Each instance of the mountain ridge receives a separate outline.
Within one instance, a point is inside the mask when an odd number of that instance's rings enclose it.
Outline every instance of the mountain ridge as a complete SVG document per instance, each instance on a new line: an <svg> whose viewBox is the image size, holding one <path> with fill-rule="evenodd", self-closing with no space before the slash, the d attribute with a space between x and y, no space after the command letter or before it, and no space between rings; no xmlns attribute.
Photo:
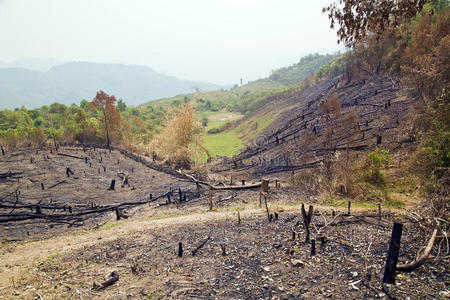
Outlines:
<svg viewBox="0 0 450 300"><path fill-rule="evenodd" d="M12 68L0 69L0 109L12 109L23 105L30 108L34 108L56 102L65 104L78 103L84 99L91 99L99 89L124 100L128 105L137 105L152 100L188 92L196 88L207 90L219 89L224 86L203 82L179 79L175 77L161 74L147 66L106 63L78 62L71 62L58 65L45 72L31 70L23 68Z"/></svg>

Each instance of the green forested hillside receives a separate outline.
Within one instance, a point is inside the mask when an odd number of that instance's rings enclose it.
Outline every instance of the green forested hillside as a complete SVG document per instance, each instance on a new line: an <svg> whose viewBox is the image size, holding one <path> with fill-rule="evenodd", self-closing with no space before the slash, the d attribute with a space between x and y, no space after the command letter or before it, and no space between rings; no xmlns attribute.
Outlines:
<svg viewBox="0 0 450 300"><path fill-rule="evenodd" d="M203 91L171 97L149 102L142 105L142 107L152 106L154 107L161 106L163 107L176 106L186 101L192 101L197 111L211 111L216 112L222 110L247 114L262 106L264 102L263 100L294 87L303 80L317 71L323 66L330 63L335 59L342 55L339 53L323 55L315 53L301 58L299 62L292 65L275 70L268 77L249 82L241 86L235 85L231 90L209 91Z"/></svg>
<svg viewBox="0 0 450 300"><path fill-rule="evenodd" d="M146 146L158 132L166 119L170 116L170 112L189 102L194 106L198 119L202 124L205 135L204 146L211 156L220 155L231 155L240 149L245 141L243 135L253 136L257 132L249 132L257 122L261 131L264 122L268 125L274 118L266 116L263 121L250 119L237 128L233 128L232 123L259 108L272 99L271 97L292 89L298 88L298 83L338 55L323 55L315 54L306 56L292 66L275 70L269 77L260 79L226 90L204 91L153 101L137 107L127 106L129 102L115 99L109 109L117 116L110 134L111 140L113 144ZM14 148L24 144L40 144L49 139L56 143L63 142L104 143L106 139L103 108L82 99L79 105L56 103L32 109L24 108L0 111L0 143ZM106 65L90 65L91 73L85 75L82 82L89 81L90 85L78 88L78 92L85 91L87 99L92 99L96 93L89 91L95 86L102 86L97 75L103 70L109 70L108 80L119 85L117 68L122 69L123 76L133 79L134 84L144 84L149 77L160 80L165 79L166 83L175 82L175 78L167 79L149 69L134 67L135 72L126 66ZM77 82L77 76L84 72L84 65L79 63L54 68L48 72L60 88L58 94L70 93L64 82ZM9 73L14 72L24 82L45 94L46 80L38 75L42 72L14 69L10 69ZM8 80L3 81L3 84L12 83ZM131 91L133 87L126 87ZM67 72L68 67L71 71Z"/></svg>
<svg viewBox="0 0 450 300"><path fill-rule="evenodd" d="M294 84L304 80L306 77L315 72L321 67L329 63L333 60L341 55L338 51L337 53L333 54L321 55L317 53L308 55L300 59L298 63L285 67L274 70L269 77L269 79L282 84Z"/></svg>

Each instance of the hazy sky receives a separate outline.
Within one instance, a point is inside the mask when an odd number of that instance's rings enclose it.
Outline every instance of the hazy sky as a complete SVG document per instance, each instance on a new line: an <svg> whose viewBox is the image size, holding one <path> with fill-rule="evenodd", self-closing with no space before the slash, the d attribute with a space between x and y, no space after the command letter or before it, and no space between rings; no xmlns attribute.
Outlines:
<svg viewBox="0 0 450 300"><path fill-rule="evenodd" d="M329 22L320 9L333 0L122 0L0 0L0 61L9 62L23 58L46 57L66 61L89 61L147 65L162 73L188 79L199 80L222 84L235 84L243 76L244 82L267 76L271 70L297 62L304 55L315 52L330 53L339 49L335 33L329 29Z"/></svg>

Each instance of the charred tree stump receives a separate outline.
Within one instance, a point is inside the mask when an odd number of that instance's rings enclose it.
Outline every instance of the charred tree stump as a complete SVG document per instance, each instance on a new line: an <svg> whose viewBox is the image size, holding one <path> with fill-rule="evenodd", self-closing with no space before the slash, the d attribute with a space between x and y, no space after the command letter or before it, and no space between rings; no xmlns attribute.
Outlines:
<svg viewBox="0 0 450 300"><path fill-rule="evenodd" d="M242 185L245 185L245 180L242 180Z"/></svg>
<svg viewBox="0 0 450 300"><path fill-rule="evenodd" d="M314 256L316 254L315 241L313 238L311 241L311 256Z"/></svg>
<svg viewBox="0 0 450 300"><path fill-rule="evenodd" d="M128 175L125 175L122 182L121 186L122 188L126 186L125 185L129 186L128 177Z"/></svg>
<svg viewBox="0 0 450 300"><path fill-rule="evenodd" d="M241 223L240 212L239 210L238 212L238 224L240 224Z"/></svg>
<svg viewBox="0 0 450 300"><path fill-rule="evenodd" d="M181 258L183 253L183 249L182 244L183 243L179 242L178 247L178 257L179 257Z"/></svg>
<svg viewBox="0 0 450 300"><path fill-rule="evenodd" d="M103 166L103 171L106 172L106 168L107 167Z"/></svg>
<svg viewBox="0 0 450 300"><path fill-rule="evenodd" d="M178 191L179 195L179 202L181 203L183 200L181 188L180 187Z"/></svg>
<svg viewBox="0 0 450 300"><path fill-rule="evenodd" d="M302 204L302 210L301 208L303 220L306 233L305 242L308 243L310 242L310 224L313 212L313 208L310 204L307 214L304 205L304 204Z"/></svg>
<svg viewBox="0 0 450 300"><path fill-rule="evenodd" d="M268 207L267 202L267 198L268 197L264 196L264 200L266 209L267 217L268 217L268 221L271 222L271 218Z"/></svg>
<svg viewBox="0 0 450 300"><path fill-rule="evenodd" d="M397 265L399 252L400 248L400 243L402 231L403 224L394 222L391 237L387 258L386 263L383 279L383 283L387 283L394 284L395 282L395 273Z"/></svg>
<svg viewBox="0 0 450 300"><path fill-rule="evenodd" d="M380 221L381 219L381 203L378 203L378 217Z"/></svg>
<svg viewBox="0 0 450 300"><path fill-rule="evenodd" d="M115 190L115 179L112 179L110 186L107 190Z"/></svg>
<svg viewBox="0 0 450 300"><path fill-rule="evenodd" d="M5 151L2 145L1 147L1 151L3 156L5 156Z"/></svg>
<svg viewBox="0 0 450 300"><path fill-rule="evenodd" d="M120 207L116 207L115 209L116 217L117 220L120 220L121 216L119 208Z"/></svg>
<svg viewBox="0 0 450 300"><path fill-rule="evenodd" d="M213 209L212 191L212 188L210 184L209 186L209 193L208 197L209 201L209 210L212 211Z"/></svg>
<svg viewBox="0 0 450 300"><path fill-rule="evenodd" d="M74 173L71 169L67 167L66 169L66 173L67 177L70 177L70 175L74 175Z"/></svg>
<svg viewBox="0 0 450 300"><path fill-rule="evenodd" d="M325 236L321 236L318 238L321 244L321 246L324 246L326 242L326 237Z"/></svg>
<svg viewBox="0 0 450 300"><path fill-rule="evenodd" d="M351 203L352 202L348 201L348 215L352 214L351 213Z"/></svg>
<svg viewBox="0 0 450 300"><path fill-rule="evenodd" d="M279 214L276 212L274 212L275 221L277 221L279 217Z"/></svg>
<svg viewBox="0 0 450 300"><path fill-rule="evenodd" d="M169 194L168 192L167 197L167 203L170 204L171 202L170 192Z"/></svg>
<svg viewBox="0 0 450 300"><path fill-rule="evenodd" d="M41 183L41 189L44 190L45 190L44 185L45 184Z"/></svg>
<svg viewBox="0 0 450 300"><path fill-rule="evenodd" d="M200 197L200 187L199 182L196 182L197 196L198 197Z"/></svg>
<svg viewBox="0 0 450 300"><path fill-rule="evenodd" d="M292 232L292 240L295 240L296 238L296 233L294 232Z"/></svg>

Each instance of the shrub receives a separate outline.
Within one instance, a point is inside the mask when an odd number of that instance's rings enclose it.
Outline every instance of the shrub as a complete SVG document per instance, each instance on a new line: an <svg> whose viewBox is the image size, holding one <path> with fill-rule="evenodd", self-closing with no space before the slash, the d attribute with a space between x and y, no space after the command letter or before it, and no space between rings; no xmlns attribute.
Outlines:
<svg viewBox="0 0 450 300"><path fill-rule="evenodd" d="M197 120L195 116L195 111L190 103L186 103L184 107L179 108L173 111L173 118L167 120L163 129L153 140L150 150L154 152L158 158L162 160L165 163L174 167L190 168L191 166L193 156L200 153L201 149L200 142L202 130L201 124Z"/></svg>
<svg viewBox="0 0 450 300"><path fill-rule="evenodd" d="M364 180L369 183L376 185L374 186L385 187L385 175L380 171L383 169L389 167L390 159L390 155L389 151L377 147L373 152L369 153L368 157L365 164L365 168L363 172Z"/></svg>

